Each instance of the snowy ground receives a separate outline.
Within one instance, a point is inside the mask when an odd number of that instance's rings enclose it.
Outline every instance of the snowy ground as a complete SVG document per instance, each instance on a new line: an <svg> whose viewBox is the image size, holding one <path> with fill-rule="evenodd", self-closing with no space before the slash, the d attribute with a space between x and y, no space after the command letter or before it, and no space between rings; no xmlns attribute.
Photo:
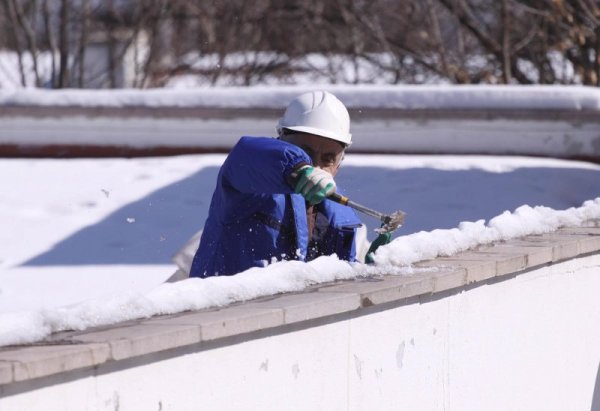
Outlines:
<svg viewBox="0 0 600 411"><path fill-rule="evenodd" d="M0 311L60 305L125 289L145 290L162 281L172 273L171 257L204 223L218 168L224 158L221 154L145 159L45 160L0 160L0 212L2 249L0 253ZM491 218L507 210L513 210L522 204L547 206L558 210L578 206L585 200L600 196L600 166L585 163L543 159L489 157L393 156L349 156L338 177L339 184L352 199L386 212L402 209L408 213L406 224L398 234L405 235L419 231L456 227L460 222ZM363 217L371 235L376 222L369 217ZM56 281L57 276L62 277L69 286Z"/></svg>
<svg viewBox="0 0 600 411"><path fill-rule="evenodd" d="M180 63L189 65L197 73L174 76L167 80L166 87L184 89L195 87L250 85L262 84L271 85L308 84L392 84L398 81L396 69L398 64L396 57L388 53L369 53L368 58L329 53L326 55L315 53L294 57L271 52L254 52L231 53L223 57L218 55L193 52L188 53ZM17 53L0 49L0 88L5 89L22 88ZM405 68L400 81L423 84L448 84L449 80L411 66L415 63L409 57L402 62ZM581 79L573 69L572 64L558 53L549 53L548 57L557 76L557 82L564 84L581 84ZM51 53L44 51L37 54L37 63L41 83L45 86L50 85L52 58ZM287 63L289 67L285 74L279 73L268 74L257 70L254 76L247 77L248 72L243 68L250 66L269 66L278 63ZM32 55L25 51L23 55L26 85L30 88L35 82ZM539 72L525 60L516 61L533 83L539 82ZM465 67L472 69L480 68L485 62L475 56L469 60ZM99 73L91 71L86 77L98 77ZM217 78L214 78L216 66L222 69Z"/></svg>
<svg viewBox="0 0 600 411"><path fill-rule="evenodd" d="M88 301L75 307L91 315L90 307L97 307L111 300L122 310L132 311L98 321L61 319L63 326L53 325L52 330L73 327L80 321L80 328L165 311L165 308L136 311L130 305L132 295L138 296L135 305L140 306L175 269L170 258L204 223L218 168L224 159L223 155L195 155L175 157L134 159L59 160L0 159L0 245L0 324L20 324L31 329L18 340L18 331L0 337L0 344L18 341L30 341L43 337L47 331L31 334L32 329L44 329L36 321L47 321L48 316L59 318L57 307ZM511 157L348 155L337 180L351 198L385 212L401 209L408 213L406 224L396 235L404 236L424 230L456 228L462 221L488 220L508 210L512 211L524 204L562 209L581 206L583 202L600 196L600 166L581 162ZM382 253L380 260L383 265L402 263L389 254L400 255L392 242L387 254ZM311 269L340 271L334 261L323 261ZM300 268L292 263L281 263L271 270L290 272ZM600 209L600 200L576 215L587 215ZM372 240L376 220L364 216ZM533 221L528 208L520 214L524 221ZM481 222L476 228L476 237L485 234ZM25 320L41 313L46 320ZM159 287L158 294L173 292ZM243 292L241 298L254 296ZM130 298L123 307L122 298ZM215 296L214 304L221 304Z"/></svg>

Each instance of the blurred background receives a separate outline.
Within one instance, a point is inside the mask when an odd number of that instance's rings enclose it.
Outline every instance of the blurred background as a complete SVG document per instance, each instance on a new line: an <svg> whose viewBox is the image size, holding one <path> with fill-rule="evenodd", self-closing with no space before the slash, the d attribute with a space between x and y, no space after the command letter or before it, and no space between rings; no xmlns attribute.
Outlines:
<svg viewBox="0 0 600 411"><path fill-rule="evenodd" d="M593 0L233 0L226 1L184 0L0 0L0 88L34 87L49 88L137 88L215 86L286 85L312 83L351 84L574 84L600 86L600 2Z"/></svg>

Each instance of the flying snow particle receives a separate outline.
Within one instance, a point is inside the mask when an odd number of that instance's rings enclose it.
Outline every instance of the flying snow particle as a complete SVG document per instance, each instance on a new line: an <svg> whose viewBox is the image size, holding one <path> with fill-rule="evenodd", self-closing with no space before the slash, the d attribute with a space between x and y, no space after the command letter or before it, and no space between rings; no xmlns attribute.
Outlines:
<svg viewBox="0 0 600 411"><path fill-rule="evenodd" d="M129 223L130 223L130 224L135 222L136 221L135 218L129 217L125 220Z"/></svg>

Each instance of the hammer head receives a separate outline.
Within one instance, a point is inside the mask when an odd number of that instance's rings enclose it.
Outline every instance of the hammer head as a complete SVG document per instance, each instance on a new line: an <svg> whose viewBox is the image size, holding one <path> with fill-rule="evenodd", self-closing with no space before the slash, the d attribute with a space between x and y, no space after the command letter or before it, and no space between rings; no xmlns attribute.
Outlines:
<svg viewBox="0 0 600 411"><path fill-rule="evenodd" d="M381 218L382 224L380 228L375 229L376 232L380 234L386 233L390 233L394 231L401 226L404 222L406 214L402 211L398 210L389 215L386 215Z"/></svg>

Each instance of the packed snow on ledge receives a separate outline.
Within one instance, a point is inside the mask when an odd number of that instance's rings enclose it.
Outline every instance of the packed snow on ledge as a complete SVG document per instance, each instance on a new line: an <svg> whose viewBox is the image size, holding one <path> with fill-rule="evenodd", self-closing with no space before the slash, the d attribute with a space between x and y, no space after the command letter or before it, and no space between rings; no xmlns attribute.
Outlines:
<svg viewBox="0 0 600 411"><path fill-rule="evenodd" d="M119 295L108 299L91 300L65 307L35 311L17 312L0 315L0 345L31 343L42 339L55 332L67 330L84 330L90 327L111 324L123 321L199 309L224 306L236 302L279 293L300 291L311 285L339 280L347 280L388 274L409 275L415 271L410 266L414 262L439 256L447 256L480 245L527 235L551 232L562 226L580 225L588 220L600 218L600 197L585 202L581 207L564 210L555 210L544 206L531 207L524 204L512 213L507 211L489 221L463 222L456 228L420 232L398 238L380 249L375 256L375 265L343 262L334 256L322 257L308 263L289 261L276 262L262 268L253 268L232 277L214 277L206 279L189 279L176 283L165 283L144 294Z"/></svg>
<svg viewBox="0 0 600 411"><path fill-rule="evenodd" d="M493 85L466 85L462 86L448 85L347 85L312 84L299 86L268 86L137 90L133 89L113 90L80 90L76 89L56 90L30 89L0 90L0 105L12 106L133 107L176 107L281 108L300 93L320 88L334 93L350 108L453 109L548 109L579 110L600 110L600 91L596 87L543 85L521 86Z"/></svg>

